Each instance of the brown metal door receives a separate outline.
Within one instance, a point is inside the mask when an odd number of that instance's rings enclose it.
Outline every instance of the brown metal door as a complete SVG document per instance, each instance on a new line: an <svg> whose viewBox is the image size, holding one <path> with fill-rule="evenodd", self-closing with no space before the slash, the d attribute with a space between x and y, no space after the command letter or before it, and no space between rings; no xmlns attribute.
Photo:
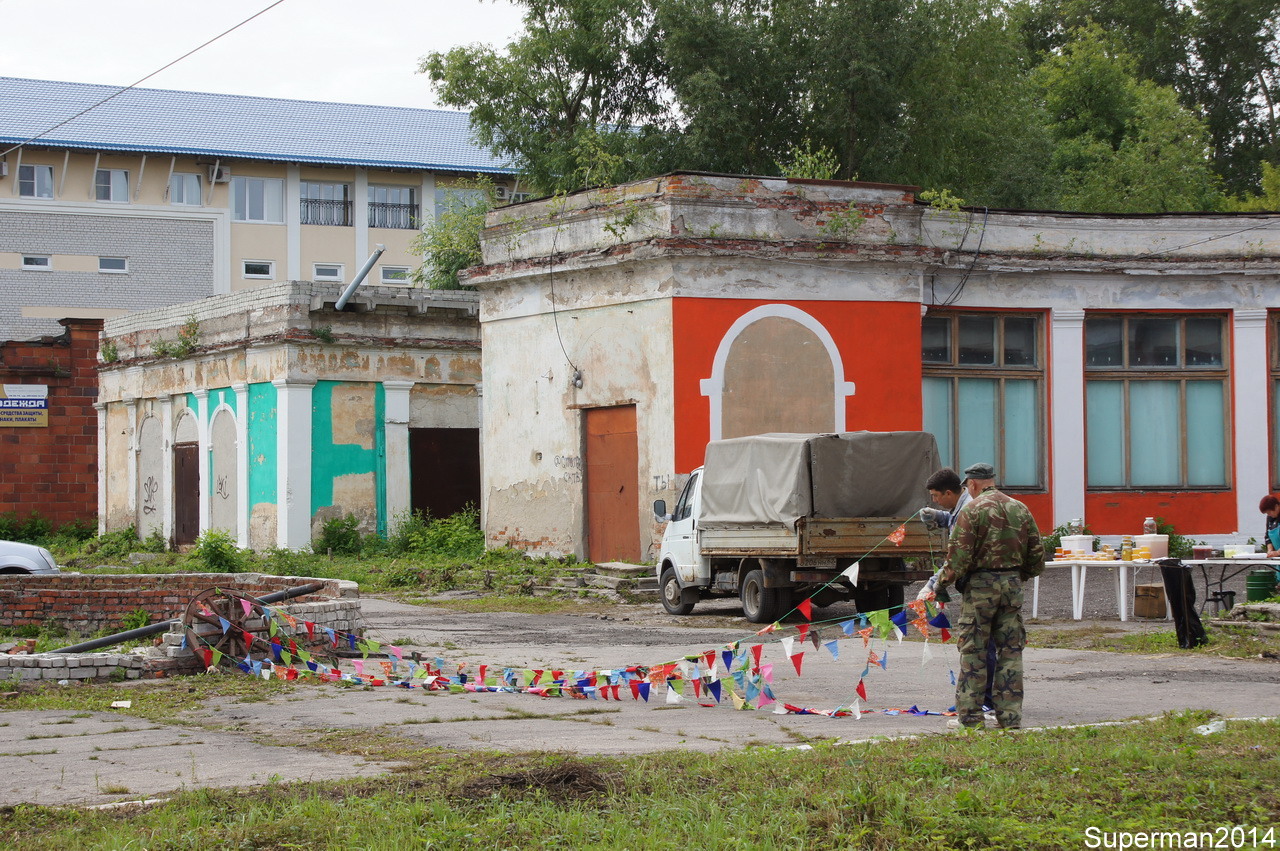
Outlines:
<svg viewBox="0 0 1280 851"><path fill-rule="evenodd" d="M480 502L480 471L479 428L410 428L409 433L411 484L411 508L435 518L447 517L460 511L469 503L478 507Z"/></svg>
<svg viewBox="0 0 1280 851"><path fill-rule="evenodd" d="M641 559L638 490L638 447L635 405L585 410L586 435L585 480L587 499L588 553L592 562L624 561L637 562Z"/></svg>
<svg viewBox="0 0 1280 851"><path fill-rule="evenodd" d="M178 443L173 445L174 465L174 523L173 542L175 546L193 544L199 534L199 448L197 443Z"/></svg>

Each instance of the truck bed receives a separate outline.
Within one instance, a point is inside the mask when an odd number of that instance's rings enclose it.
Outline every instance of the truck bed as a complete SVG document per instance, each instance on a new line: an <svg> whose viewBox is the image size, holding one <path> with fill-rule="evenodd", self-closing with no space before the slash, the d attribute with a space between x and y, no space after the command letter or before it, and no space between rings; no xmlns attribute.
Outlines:
<svg viewBox="0 0 1280 851"><path fill-rule="evenodd" d="M700 532L701 550L704 557L765 557L788 558L825 557L860 558L866 556L914 558L940 554L945 548L945 538L935 534L933 541L920 520L906 522L906 537L900 546L884 539L905 522L903 518L802 518L794 532L782 524L718 525L703 528Z"/></svg>

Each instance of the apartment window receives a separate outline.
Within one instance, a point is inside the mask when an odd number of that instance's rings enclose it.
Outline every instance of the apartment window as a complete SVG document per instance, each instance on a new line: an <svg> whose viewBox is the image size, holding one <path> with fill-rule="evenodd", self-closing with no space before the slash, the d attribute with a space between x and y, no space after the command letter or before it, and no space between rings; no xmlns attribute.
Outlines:
<svg viewBox="0 0 1280 851"><path fill-rule="evenodd" d="M317 281L343 281L344 266L341 264L324 264L318 263L313 265L313 279Z"/></svg>
<svg viewBox="0 0 1280 851"><path fill-rule="evenodd" d="M1219 488L1226 487L1229 420L1227 401L1228 371L1225 356L1225 317L1213 315L1089 315L1085 321L1086 420L1088 487L1095 489L1151 488Z"/></svg>
<svg viewBox="0 0 1280 851"><path fill-rule="evenodd" d="M53 198L53 167L49 165L27 164L19 166L18 173L19 197L38 198Z"/></svg>
<svg viewBox="0 0 1280 851"><path fill-rule="evenodd" d="M36 270L47 271L52 269L51 257L47 255L22 255L22 269L27 270Z"/></svg>
<svg viewBox="0 0 1280 851"><path fill-rule="evenodd" d="M128 177L128 171L121 169L97 169L95 179L95 197L98 201L121 202L128 202L129 198Z"/></svg>
<svg viewBox="0 0 1280 851"><path fill-rule="evenodd" d="M233 220L243 222L283 223L283 180L270 178L232 177L231 186Z"/></svg>
<svg viewBox="0 0 1280 851"><path fill-rule="evenodd" d="M188 205L197 206L202 204L200 175L188 173L175 173L170 176L169 191L169 200L172 205Z"/></svg>
<svg viewBox="0 0 1280 851"><path fill-rule="evenodd" d="M99 272L104 273L114 273L116 274L128 272L128 263L127 258L119 257L99 257Z"/></svg>
<svg viewBox="0 0 1280 851"><path fill-rule="evenodd" d="M371 185L368 189L368 223L370 227L405 229L417 229L419 225L419 218L414 187L394 186L379 186Z"/></svg>
<svg viewBox="0 0 1280 851"><path fill-rule="evenodd" d="M401 266L380 266L381 283L394 283L401 284L409 282L410 268Z"/></svg>
<svg viewBox="0 0 1280 851"><path fill-rule="evenodd" d="M300 185L301 223L305 225L351 226L351 209L347 184L303 181Z"/></svg>
<svg viewBox="0 0 1280 851"><path fill-rule="evenodd" d="M435 216L437 220L448 214L459 214L467 212L477 207L487 210L491 204L489 194L482 190L460 189L448 187L437 188L435 195Z"/></svg>
<svg viewBox="0 0 1280 851"><path fill-rule="evenodd" d="M273 265L273 261L260 261L244 260L242 266L242 277L249 279L274 279Z"/></svg>
<svg viewBox="0 0 1280 851"><path fill-rule="evenodd" d="M1042 322L1040 314L963 313L932 313L922 323L923 398L925 430L935 434L943 462L957 470L984 460L994 465L1002 488L1040 489L1044 488L1043 367Z"/></svg>

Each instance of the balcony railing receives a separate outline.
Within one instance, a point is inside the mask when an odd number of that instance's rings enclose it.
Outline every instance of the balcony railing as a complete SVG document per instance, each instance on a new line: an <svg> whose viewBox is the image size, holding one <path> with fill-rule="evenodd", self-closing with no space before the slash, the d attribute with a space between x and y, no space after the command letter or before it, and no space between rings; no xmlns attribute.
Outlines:
<svg viewBox="0 0 1280 851"><path fill-rule="evenodd" d="M409 204L370 202L368 205L369 227L401 229L417 229L419 225L417 205Z"/></svg>
<svg viewBox="0 0 1280 851"><path fill-rule="evenodd" d="M311 199L301 199L301 224L308 225L351 226L351 205L350 201Z"/></svg>

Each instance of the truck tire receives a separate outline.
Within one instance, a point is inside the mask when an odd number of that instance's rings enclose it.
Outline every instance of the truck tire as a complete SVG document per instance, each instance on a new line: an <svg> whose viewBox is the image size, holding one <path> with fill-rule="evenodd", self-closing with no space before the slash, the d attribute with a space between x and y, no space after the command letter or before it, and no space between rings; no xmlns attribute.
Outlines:
<svg viewBox="0 0 1280 851"><path fill-rule="evenodd" d="M783 613L783 589L765 588L762 570L756 569L746 574L740 589L740 597L746 619L754 623L772 623Z"/></svg>
<svg viewBox="0 0 1280 851"><path fill-rule="evenodd" d="M691 613L695 604L682 602L682 595L680 586L675 571L669 567L663 570L660 580L660 593L662 605L667 613L674 615L687 615Z"/></svg>

